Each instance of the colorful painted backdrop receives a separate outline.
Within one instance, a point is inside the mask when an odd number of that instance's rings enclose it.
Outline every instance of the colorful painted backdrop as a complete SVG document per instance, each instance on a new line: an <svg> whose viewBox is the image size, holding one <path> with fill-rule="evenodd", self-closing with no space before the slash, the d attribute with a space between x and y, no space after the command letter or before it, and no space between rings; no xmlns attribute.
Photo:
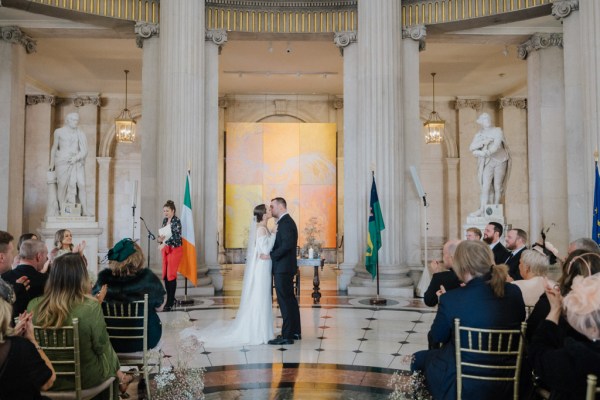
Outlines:
<svg viewBox="0 0 600 400"><path fill-rule="evenodd" d="M324 241L324 247L336 247L336 206L337 202L336 189L336 124L286 123L226 123L226 144L225 247L230 248L245 248L253 208L258 204L264 203L268 205L272 198L280 196L286 198L289 213L298 225L300 247L305 243L304 227L311 217L316 217L322 229L319 240Z"/></svg>

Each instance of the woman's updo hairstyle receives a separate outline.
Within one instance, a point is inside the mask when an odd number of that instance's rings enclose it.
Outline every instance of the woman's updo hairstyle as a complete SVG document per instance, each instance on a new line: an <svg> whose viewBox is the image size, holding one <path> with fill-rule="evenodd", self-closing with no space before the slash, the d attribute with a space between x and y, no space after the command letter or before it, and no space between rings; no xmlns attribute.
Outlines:
<svg viewBox="0 0 600 400"><path fill-rule="evenodd" d="M259 204L261 205L257 205L254 209L253 214L255 216L257 223L262 222L263 218L267 211L265 204Z"/></svg>
<svg viewBox="0 0 600 400"><path fill-rule="evenodd" d="M176 212L176 210L175 203L171 200L167 200L163 207L166 207L170 209L174 212Z"/></svg>

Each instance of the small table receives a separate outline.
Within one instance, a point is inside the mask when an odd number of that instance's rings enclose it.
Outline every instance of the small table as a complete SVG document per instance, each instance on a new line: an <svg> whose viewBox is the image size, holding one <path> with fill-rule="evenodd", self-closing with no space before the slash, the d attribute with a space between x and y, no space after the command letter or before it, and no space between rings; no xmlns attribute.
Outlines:
<svg viewBox="0 0 600 400"><path fill-rule="evenodd" d="M298 268L303 267L314 267L313 286L313 291L312 296L313 300L313 304L319 304L321 296L320 289L319 266L321 267L321 272L323 269L325 260L321 258L314 259L302 258L297 258L297 264Z"/></svg>

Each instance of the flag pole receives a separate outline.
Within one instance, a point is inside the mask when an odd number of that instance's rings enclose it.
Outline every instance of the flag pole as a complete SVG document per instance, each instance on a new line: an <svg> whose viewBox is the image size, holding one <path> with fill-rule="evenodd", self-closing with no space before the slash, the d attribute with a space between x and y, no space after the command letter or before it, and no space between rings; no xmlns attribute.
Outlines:
<svg viewBox="0 0 600 400"><path fill-rule="evenodd" d="M379 269L379 265L378 258L377 256L376 269L376 296L375 298L371 298L369 302L370 302L371 305L386 305L388 301L384 298L380 298L380 290ZM372 165L372 178L374 181L374 168ZM375 250L378 254L378 249L374 249Z"/></svg>
<svg viewBox="0 0 600 400"><path fill-rule="evenodd" d="M183 298L177 301L177 304L183 306L194 304L194 299L190 297L188 297L188 281L187 277L184 276L184 294ZM188 167L187 169L188 175L191 175L191 164L188 160Z"/></svg>

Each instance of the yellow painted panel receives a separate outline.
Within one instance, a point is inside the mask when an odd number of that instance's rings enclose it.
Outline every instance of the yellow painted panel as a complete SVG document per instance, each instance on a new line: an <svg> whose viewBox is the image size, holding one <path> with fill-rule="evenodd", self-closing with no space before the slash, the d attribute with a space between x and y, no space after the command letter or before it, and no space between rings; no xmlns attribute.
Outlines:
<svg viewBox="0 0 600 400"><path fill-rule="evenodd" d="M228 248L242 248L247 247L248 230L253 214L253 210L255 206L263 202L262 185L234 185L226 184L225 226L225 246Z"/></svg>
<svg viewBox="0 0 600 400"><path fill-rule="evenodd" d="M300 149L299 153L300 171L300 185L313 184L325 184L336 185L336 124L330 123L328 124L300 124Z"/></svg>

